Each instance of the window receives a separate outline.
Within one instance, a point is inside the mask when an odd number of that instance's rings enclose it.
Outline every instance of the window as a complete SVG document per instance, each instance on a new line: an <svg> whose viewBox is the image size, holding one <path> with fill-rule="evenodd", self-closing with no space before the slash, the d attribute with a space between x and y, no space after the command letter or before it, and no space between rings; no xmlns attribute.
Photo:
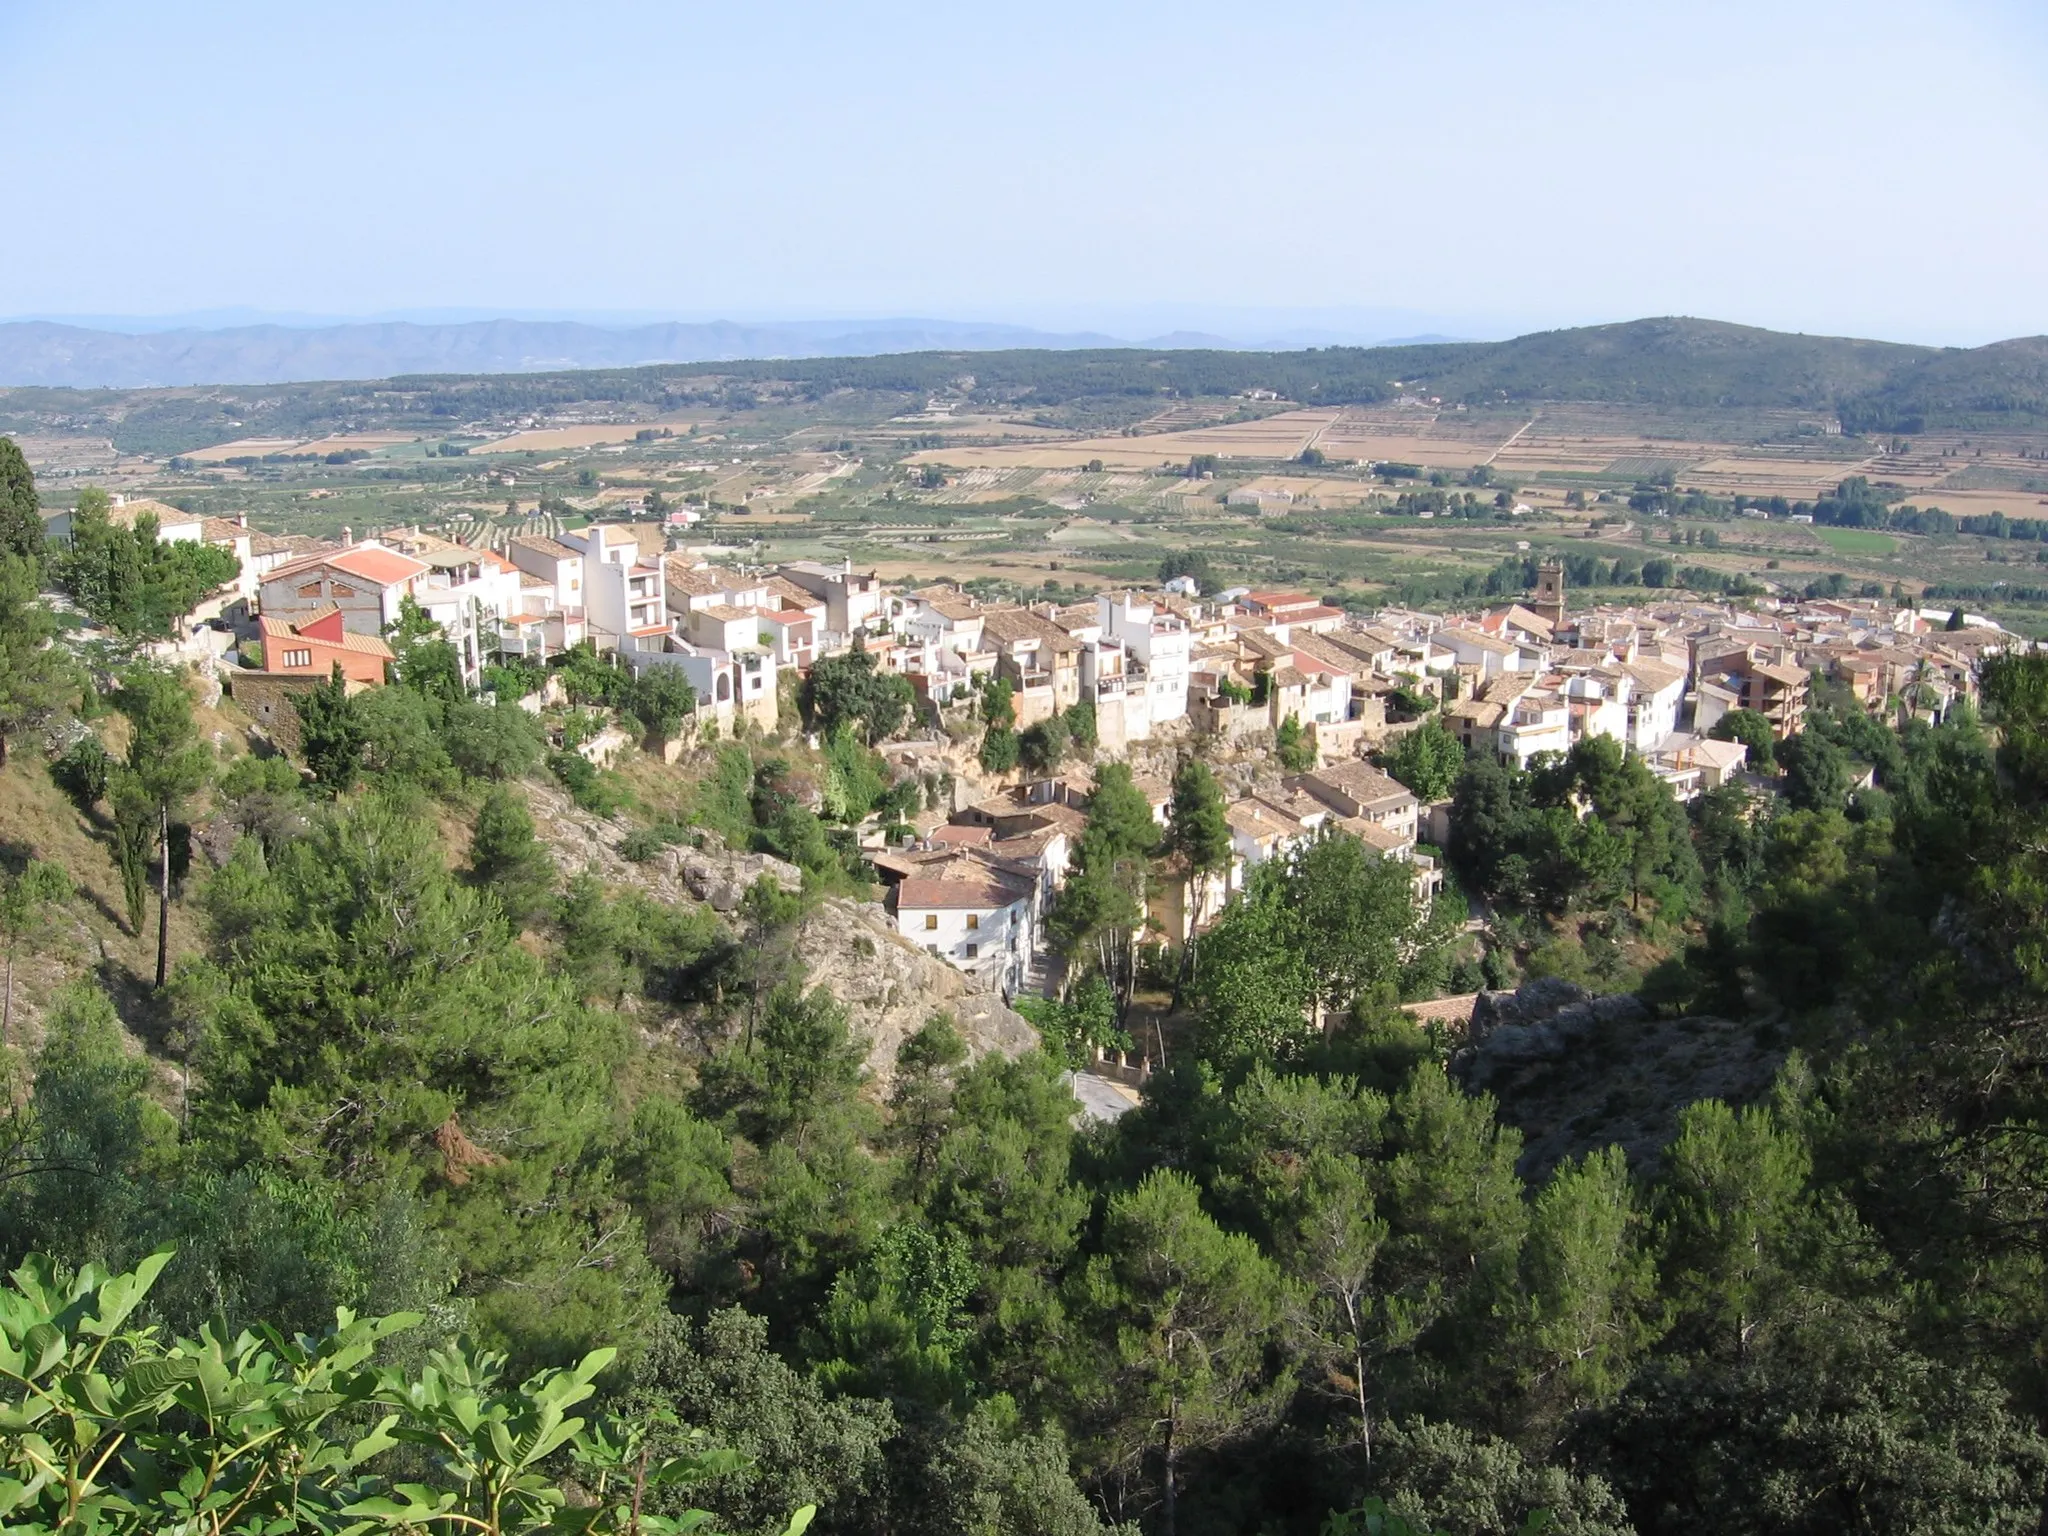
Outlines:
<svg viewBox="0 0 2048 1536"><path fill-rule="evenodd" d="M288 650L283 653L283 665L288 668L295 667L310 667L312 660L312 653L308 648L299 650Z"/></svg>
<svg viewBox="0 0 2048 1536"><path fill-rule="evenodd" d="M979 947L978 944L970 943L965 946L967 959L972 960L978 958Z"/></svg>
<svg viewBox="0 0 2048 1536"><path fill-rule="evenodd" d="M980 914L976 913L970 913L967 917L967 928L970 930L975 930L979 928L980 918Z"/></svg>
<svg viewBox="0 0 2048 1536"><path fill-rule="evenodd" d="M926 913L924 920L924 928L928 931L936 930L938 927L938 917L936 913Z"/></svg>

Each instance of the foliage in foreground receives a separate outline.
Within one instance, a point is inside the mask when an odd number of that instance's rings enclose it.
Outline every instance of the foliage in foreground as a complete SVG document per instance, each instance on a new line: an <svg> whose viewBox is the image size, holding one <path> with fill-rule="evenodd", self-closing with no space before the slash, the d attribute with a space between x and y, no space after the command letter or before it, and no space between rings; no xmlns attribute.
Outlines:
<svg viewBox="0 0 2048 1536"><path fill-rule="evenodd" d="M63 1533L367 1533L380 1530L457 1533L632 1532L655 1536L705 1528L710 1517L699 1510L668 1518L641 1508L648 1491L687 1485L734 1470L739 1458L705 1448L656 1460L645 1454L641 1427L571 1412L589 1399L614 1350L594 1351L573 1368L547 1370L513 1386L502 1380L503 1358L465 1344L432 1354L417 1373L376 1364L380 1344L422 1320L417 1314L362 1319L341 1308L331 1329L288 1337L266 1326L229 1335L224 1324L209 1324L196 1339L168 1340L138 1319L146 1296L172 1256L163 1250L129 1273L110 1275L90 1265L72 1274L33 1255L0 1293L0 1459L0 1519L23 1536ZM789 1522L784 1536L799 1536L814 1512L805 1506Z"/></svg>

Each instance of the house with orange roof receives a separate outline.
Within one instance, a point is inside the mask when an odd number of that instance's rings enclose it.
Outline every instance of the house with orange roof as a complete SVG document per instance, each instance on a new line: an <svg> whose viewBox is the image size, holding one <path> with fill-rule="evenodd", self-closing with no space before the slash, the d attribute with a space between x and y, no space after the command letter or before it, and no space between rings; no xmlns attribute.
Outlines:
<svg viewBox="0 0 2048 1536"><path fill-rule="evenodd" d="M331 608L338 610L347 631L377 637L399 619L401 606L431 569L425 562L369 542L336 549L324 549L276 567L265 575L259 588L259 602L264 616L291 619L310 617Z"/></svg>
<svg viewBox="0 0 2048 1536"><path fill-rule="evenodd" d="M331 605L294 620L265 615L259 621L262 646L262 674L272 677L309 677L316 681L326 681L338 667L346 681L369 686L383 685L393 652L382 638L347 631L341 608Z"/></svg>

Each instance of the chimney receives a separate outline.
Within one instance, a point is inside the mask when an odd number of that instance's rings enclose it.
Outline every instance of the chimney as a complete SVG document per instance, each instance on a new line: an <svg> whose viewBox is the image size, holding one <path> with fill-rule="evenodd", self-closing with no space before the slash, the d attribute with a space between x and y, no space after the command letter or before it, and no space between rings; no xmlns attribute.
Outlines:
<svg viewBox="0 0 2048 1536"><path fill-rule="evenodd" d="M238 527L245 529L248 527L248 517L246 512L242 512L237 514L236 522Z"/></svg>
<svg viewBox="0 0 2048 1536"><path fill-rule="evenodd" d="M344 525L341 530L342 543L345 548L353 546L353 535L352 530L349 526Z"/></svg>

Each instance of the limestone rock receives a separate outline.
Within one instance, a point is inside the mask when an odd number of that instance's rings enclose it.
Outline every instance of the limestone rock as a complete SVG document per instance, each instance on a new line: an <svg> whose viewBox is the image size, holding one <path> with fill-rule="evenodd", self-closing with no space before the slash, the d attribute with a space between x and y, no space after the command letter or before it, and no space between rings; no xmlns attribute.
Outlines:
<svg viewBox="0 0 2048 1536"><path fill-rule="evenodd" d="M807 966L806 984L825 987L848 1010L854 1030L869 1040L868 1066L883 1086L893 1074L897 1047L935 1014L950 1014L975 1059L992 1052L1013 1058L1035 1048L1039 1040L1031 1025L993 993L981 989L971 978L899 936L876 906L836 898L824 902L806 916L798 930L795 951Z"/></svg>

